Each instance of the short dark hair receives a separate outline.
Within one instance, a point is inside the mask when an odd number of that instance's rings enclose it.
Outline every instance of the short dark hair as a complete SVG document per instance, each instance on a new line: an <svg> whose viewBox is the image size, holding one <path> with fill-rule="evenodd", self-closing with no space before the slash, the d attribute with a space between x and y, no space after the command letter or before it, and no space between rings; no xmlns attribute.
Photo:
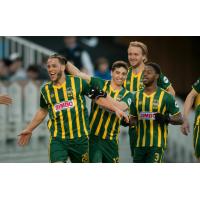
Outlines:
<svg viewBox="0 0 200 200"><path fill-rule="evenodd" d="M128 71L128 64L126 62L122 61L118 61L114 62L111 68L112 72L113 71L117 68L123 67L124 68Z"/></svg>
<svg viewBox="0 0 200 200"><path fill-rule="evenodd" d="M153 62L149 62L144 65L148 66L152 66L150 67L154 68L155 72L160 75L161 73L161 69L159 64Z"/></svg>
<svg viewBox="0 0 200 200"><path fill-rule="evenodd" d="M47 59L56 58L59 60L60 64L65 65L66 65L68 61L67 58L59 54L54 54L48 57L50 58Z"/></svg>

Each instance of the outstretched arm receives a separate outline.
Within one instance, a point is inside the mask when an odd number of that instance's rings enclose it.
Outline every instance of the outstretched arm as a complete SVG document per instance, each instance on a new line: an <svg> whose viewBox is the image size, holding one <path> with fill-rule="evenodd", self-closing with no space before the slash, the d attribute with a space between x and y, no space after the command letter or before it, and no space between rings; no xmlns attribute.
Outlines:
<svg viewBox="0 0 200 200"><path fill-rule="evenodd" d="M98 105L103 106L103 107L108 109L114 112L115 112L115 113L119 119L123 118L124 117L126 122L128 123L129 121L128 115L122 110L118 107L113 104L113 101L110 101L111 96L109 99L108 96L105 98L99 98L96 100L95 101Z"/></svg>
<svg viewBox="0 0 200 200"><path fill-rule="evenodd" d="M183 124L183 118L180 112L175 115L173 115L169 117L170 119L169 118L169 123L173 125L179 125Z"/></svg>
<svg viewBox="0 0 200 200"><path fill-rule="evenodd" d="M196 97L197 97L198 94L193 88L186 98L184 105L183 117L184 121L183 125L181 126L181 130L183 134L188 135L189 131L190 133L190 128L188 118L189 115L193 104Z"/></svg>
<svg viewBox="0 0 200 200"><path fill-rule="evenodd" d="M76 67L71 63L68 61L66 67L66 71L67 69L68 73L74 76L77 76L85 80L89 83L90 83L91 77L92 76L88 75L87 74L82 72Z"/></svg>
<svg viewBox="0 0 200 200"><path fill-rule="evenodd" d="M170 114L166 114L164 115L160 113L156 113L155 116L155 120L159 123L163 124L167 124L169 123L175 125L179 125L183 124L183 120L182 116L180 112L177 113L177 114L170 116L168 115Z"/></svg>
<svg viewBox="0 0 200 200"><path fill-rule="evenodd" d="M19 135L18 144L21 146L27 145L29 142L32 135L33 130L40 125L45 118L47 116L48 112L46 109L40 108L37 112L33 119L28 125Z"/></svg>

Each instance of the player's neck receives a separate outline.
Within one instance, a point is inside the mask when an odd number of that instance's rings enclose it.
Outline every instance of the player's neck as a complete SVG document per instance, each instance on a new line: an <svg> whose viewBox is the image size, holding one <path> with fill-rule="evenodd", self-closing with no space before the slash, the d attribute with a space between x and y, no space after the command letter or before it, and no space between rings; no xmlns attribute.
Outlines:
<svg viewBox="0 0 200 200"><path fill-rule="evenodd" d="M132 66L133 70L132 72L135 74L138 74L142 72L143 71L145 66L143 62L142 64L141 64L138 66L133 67Z"/></svg>
<svg viewBox="0 0 200 200"><path fill-rule="evenodd" d="M64 76L63 74L59 80L53 82L53 85L57 86L61 86L66 80L65 74Z"/></svg>
<svg viewBox="0 0 200 200"><path fill-rule="evenodd" d="M145 85L144 92L145 94L150 95L156 91L157 89L157 83L153 83L152 85L146 86Z"/></svg>
<svg viewBox="0 0 200 200"><path fill-rule="evenodd" d="M121 85L117 85L112 79L111 81L111 86L113 90L121 90L122 86Z"/></svg>

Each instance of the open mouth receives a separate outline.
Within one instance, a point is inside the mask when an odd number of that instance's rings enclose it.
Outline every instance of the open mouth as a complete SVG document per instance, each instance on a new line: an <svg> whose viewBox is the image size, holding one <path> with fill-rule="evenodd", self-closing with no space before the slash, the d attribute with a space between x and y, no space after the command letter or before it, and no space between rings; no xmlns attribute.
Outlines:
<svg viewBox="0 0 200 200"><path fill-rule="evenodd" d="M57 73L49 73L49 74L51 78L55 78L56 74Z"/></svg>

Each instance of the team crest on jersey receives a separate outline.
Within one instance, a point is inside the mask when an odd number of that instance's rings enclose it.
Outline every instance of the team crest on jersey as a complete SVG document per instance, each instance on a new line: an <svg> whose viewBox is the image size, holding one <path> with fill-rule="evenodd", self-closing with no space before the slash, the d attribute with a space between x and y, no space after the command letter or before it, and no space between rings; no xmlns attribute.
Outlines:
<svg viewBox="0 0 200 200"><path fill-rule="evenodd" d="M54 108L56 112L63 110L67 110L66 109L74 107L74 103L73 100L68 100L70 101L60 102L60 103L55 105Z"/></svg>
<svg viewBox="0 0 200 200"><path fill-rule="evenodd" d="M73 97L73 91L71 87L68 87L66 90L67 96L69 97Z"/></svg>
<svg viewBox="0 0 200 200"><path fill-rule="evenodd" d="M144 84L143 83L141 78L139 86L139 90L143 89L144 88Z"/></svg>
<svg viewBox="0 0 200 200"><path fill-rule="evenodd" d="M158 107L159 102L157 101L159 100L155 99L153 101L153 109L157 109Z"/></svg>
<svg viewBox="0 0 200 200"><path fill-rule="evenodd" d="M126 84L129 85L130 85L130 81L126 81Z"/></svg>
<svg viewBox="0 0 200 200"><path fill-rule="evenodd" d="M53 98L54 98L55 94L54 96L54 93L51 93L50 97Z"/></svg>
<svg viewBox="0 0 200 200"><path fill-rule="evenodd" d="M142 105L142 101L139 101L138 104L140 107Z"/></svg>
<svg viewBox="0 0 200 200"><path fill-rule="evenodd" d="M123 96L122 95L118 95L116 98L116 101L121 101Z"/></svg>
<svg viewBox="0 0 200 200"><path fill-rule="evenodd" d="M140 112L139 117L140 120L155 120L155 112Z"/></svg>

